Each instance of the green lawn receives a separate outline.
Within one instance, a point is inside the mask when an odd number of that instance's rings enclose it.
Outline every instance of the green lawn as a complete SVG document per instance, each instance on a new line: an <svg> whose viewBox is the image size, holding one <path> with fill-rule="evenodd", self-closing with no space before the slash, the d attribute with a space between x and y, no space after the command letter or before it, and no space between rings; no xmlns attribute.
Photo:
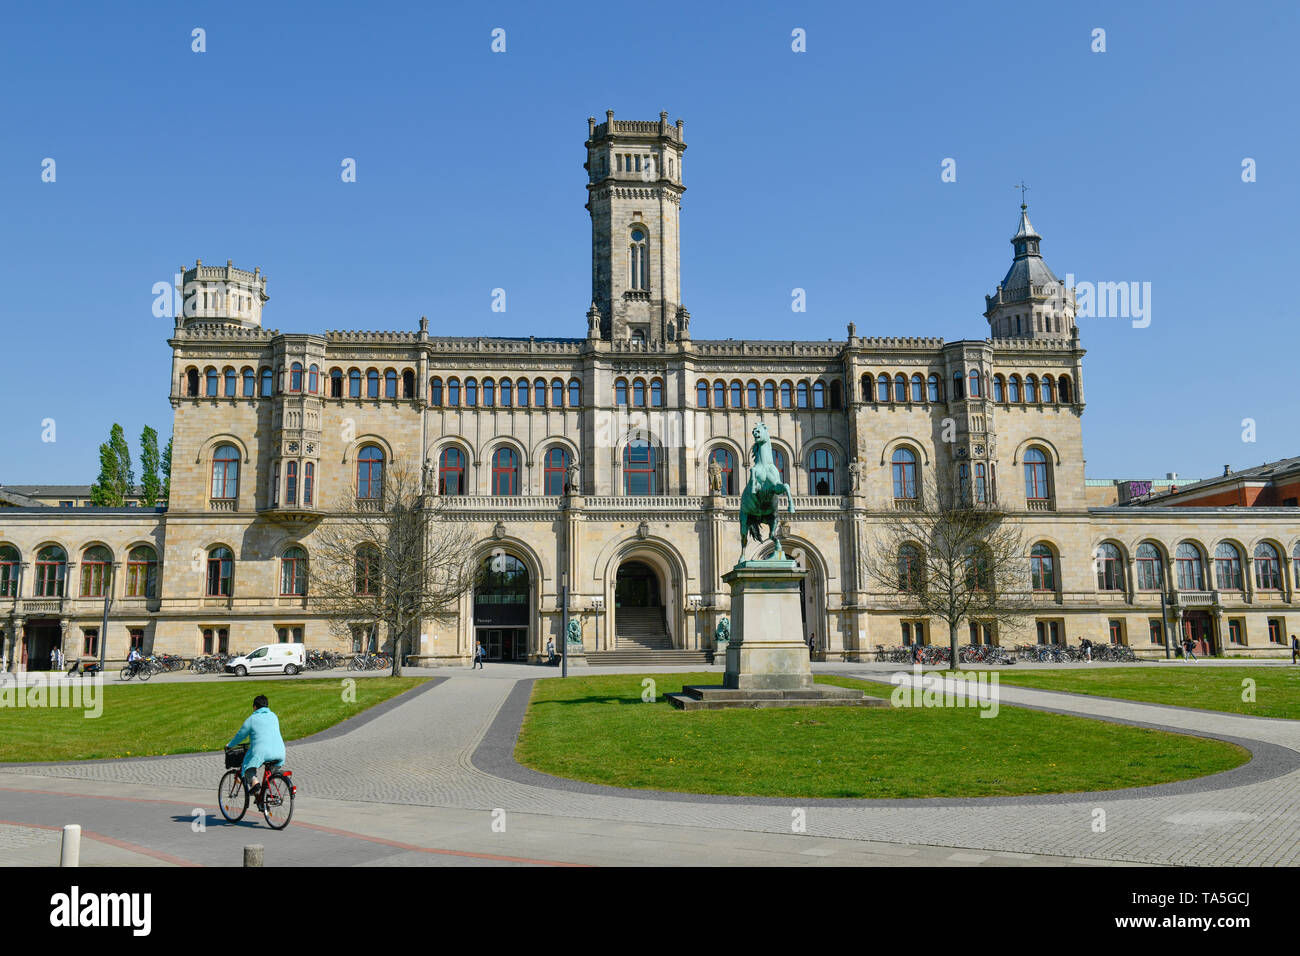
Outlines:
<svg viewBox="0 0 1300 956"><path fill-rule="evenodd" d="M1217 666L1188 663L1155 667L1052 670L1040 670L1011 673L1000 671L1002 683L1154 703L1168 704L1255 716L1300 719L1300 668L1283 667ZM1245 679L1254 681L1254 701L1243 700Z"/></svg>
<svg viewBox="0 0 1300 956"><path fill-rule="evenodd" d="M276 681L236 680L119 685L105 684L101 717L87 720L82 710L51 708L35 709L6 707L0 710L0 762L69 760L213 751L221 749L252 711L253 697L264 693L277 716L286 742L316 733L423 682L425 678L368 678L355 680L354 702L344 700L341 679Z"/></svg>
<svg viewBox="0 0 1300 956"><path fill-rule="evenodd" d="M1226 743L1002 706L996 718L980 718L975 709L835 708L677 712L662 696L690 683L717 684L716 673L619 675L537 681L515 755L522 764L549 774L622 787L731 795L888 798L957 797L1102 790L1185 779L1230 769L1249 760L1248 752ZM861 688L871 696L889 696L891 686L825 676L817 681ZM657 680L658 702L642 703L641 682L646 675Z"/></svg>

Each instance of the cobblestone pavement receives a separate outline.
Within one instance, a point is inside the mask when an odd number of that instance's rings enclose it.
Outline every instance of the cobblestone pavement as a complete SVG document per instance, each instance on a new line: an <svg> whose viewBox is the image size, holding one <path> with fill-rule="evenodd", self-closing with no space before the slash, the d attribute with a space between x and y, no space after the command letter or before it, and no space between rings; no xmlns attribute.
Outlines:
<svg viewBox="0 0 1300 956"><path fill-rule="evenodd" d="M1102 794L931 801L785 801L628 792L560 780L517 767L509 757L527 689L520 681L556 672L538 667L505 666L474 672L442 670L443 682L404 696L395 706L339 735L289 744L289 759L302 796L362 810L369 804L485 812L500 808L520 819L589 821L604 834L674 828L790 836L793 807L806 811L806 838L858 841L899 848L943 847L950 862L997 864L1028 854L1067 860L1209 865L1221 864L1282 865L1300 862L1300 722L1264 719L1001 686L1002 702L1239 740L1256 753L1251 764L1230 774L1156 788ZM33 788L44 778L63 792L144 792L146 786L211 791L222 767L213 754L0 768L0 787ZM819 664L818 671L881 677L891 667ZM1098 810L1105 811L1104 831L1097 830Z"/></svg>

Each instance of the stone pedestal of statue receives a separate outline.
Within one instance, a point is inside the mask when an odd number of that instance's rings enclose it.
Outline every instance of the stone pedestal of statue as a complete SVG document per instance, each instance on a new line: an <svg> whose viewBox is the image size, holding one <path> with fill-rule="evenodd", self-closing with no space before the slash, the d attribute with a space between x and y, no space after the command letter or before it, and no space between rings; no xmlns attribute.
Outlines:
<svg viewBox="0 0 1300 956"><path fill-rule="evenodd" d="M680 694L667 695L673 706L683 710L825 706L889 706L887 698L867 698L861 690L814 683L807 644L803 642L800 584L806 574L790 560L781 558L758 561L744 561L722 576L731 589L731 630L726 652L726 666L722 686L686 686Z"/></svg>

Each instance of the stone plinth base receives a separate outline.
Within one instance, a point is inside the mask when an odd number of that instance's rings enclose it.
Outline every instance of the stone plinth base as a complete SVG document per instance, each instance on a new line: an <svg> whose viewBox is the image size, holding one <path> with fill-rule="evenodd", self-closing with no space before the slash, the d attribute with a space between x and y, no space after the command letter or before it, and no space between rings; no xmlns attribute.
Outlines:
<svg viewBox="0 0 1300 956"><path fill-rule="evenodd" d="M723 686L730 689L781 690L809 689L813 686L808 650L802 631L800 584L806 574L787 558L744 562L722 576L731 589L731 636L727 650Z"/></svg>
<svg viewBox="0 0 1300 956"><path fill-rule="evenodd" d="M864 691L830 685L817 685L809 688L787 689L744 689L713 686L687 685L682 693L667 695L669 702L679 710L713 710L733 708L824 707L828 706L877 707L889 707L891 702L886 698L865 697Z"/></svg>

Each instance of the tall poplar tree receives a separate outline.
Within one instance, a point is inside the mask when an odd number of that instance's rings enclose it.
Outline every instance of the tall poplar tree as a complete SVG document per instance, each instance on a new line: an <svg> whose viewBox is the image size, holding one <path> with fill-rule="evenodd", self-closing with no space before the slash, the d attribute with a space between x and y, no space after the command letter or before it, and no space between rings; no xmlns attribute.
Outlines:
<svg viewBox="0 0 1300 956"><path fill-rule="evenodd" d="M159 473L160 463L157 432L151 427L146 425L140 435L141 449L141 464L142 472L141 479L143 506L151 508L157 504L161 496L162 485Z"/></svg>
<svg viewBox="0 0 1300 956"><path fill-rule="evenodd" d="M163 453L161 467L163 477L161 491L161 501L166 506L169 502L170 483L172 468L172 463L173 437L169 441Z"/></svg>
<svg viewBox="0 0 1300 956"><path fill-rule="evenodd" d="M132 470L130 451L121 426L115 423L112 427L109 441L100 445L100 471L98 479L91 489L91 503L98 506L122 507L134 487L134 476Z"/></svg>

